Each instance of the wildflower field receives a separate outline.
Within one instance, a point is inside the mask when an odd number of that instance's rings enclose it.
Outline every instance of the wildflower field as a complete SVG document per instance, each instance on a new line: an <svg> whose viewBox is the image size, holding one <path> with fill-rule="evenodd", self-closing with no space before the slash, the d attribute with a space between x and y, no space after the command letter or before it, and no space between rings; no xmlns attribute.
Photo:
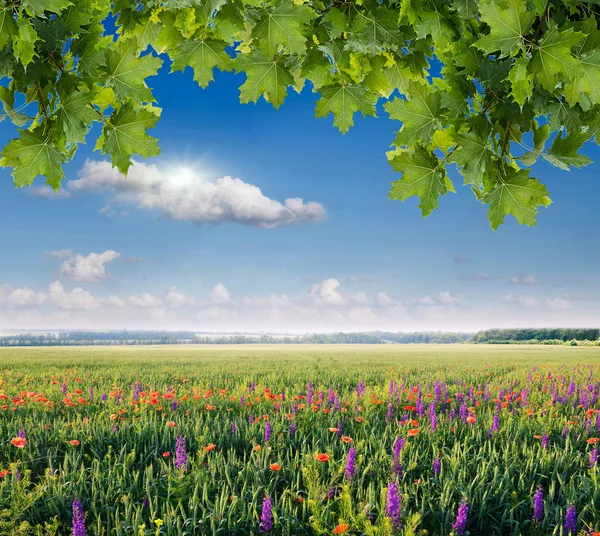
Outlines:
<svg viewBox="0 0 600 536"><path fill-rule="evenodd" d="M278 346L222 347L21 348L0 350L0 535L304 535L315 534L600 535L600 489L597 463L600 432L600 348L489 346Z"/></svg>

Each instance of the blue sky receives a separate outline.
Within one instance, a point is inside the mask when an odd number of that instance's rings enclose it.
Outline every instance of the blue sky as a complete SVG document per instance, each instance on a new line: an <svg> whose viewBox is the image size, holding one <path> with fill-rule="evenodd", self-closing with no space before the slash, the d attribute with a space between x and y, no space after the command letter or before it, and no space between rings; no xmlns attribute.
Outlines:
<svg viewBox="0 0 600 536"><path fill-rule="evenodd" d="M256 105L239 105L238 90L244 76L217 72L216 81L203 91L192 80L191 72L168 74L164 65L158 76L148 80L163 111L158 127L149 132L160 139L162 156L136 164L126 184L93 148L99 126L66 169L66 193L59 197L42 188L43 178L32 188L14 189L8 168L0 171L0 329L117 328L149 328L214 330L315 331L374 329L411 330L422 329L459 330L526 325L596 326L600 323L598 198L600 194L599 163L567 173L540 163L533 172L548 185L554 204L540 212L536 229L520 226L511 218L494 233L485 218L486 207L478 203L453 172L457 193L440 199L440 209L423 221L415 198L403 203L386 199L390 182L398 178L384 157L401 123L389 120L381 108L377 119L355 117L355 126L344 136L332 127L332 117L316 120L313 108L318 97L307 86L300 95L292 93L278 111L262 100ZM16 133L7 121L0 123L0 143L7 143ZM583 152L600 162L600 148L590 143ZM285 206L285 199L302 199Z"/></svg>

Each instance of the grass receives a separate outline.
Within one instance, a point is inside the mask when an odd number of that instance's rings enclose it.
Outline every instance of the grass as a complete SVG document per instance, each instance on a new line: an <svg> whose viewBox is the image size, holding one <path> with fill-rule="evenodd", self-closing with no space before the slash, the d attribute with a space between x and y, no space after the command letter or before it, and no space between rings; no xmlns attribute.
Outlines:
<svg viewBox="0 0 600 536"><path fill-rule="evenodd" d="M590 468L589 455L598 433L596 399L600 394L600 347L439 345L199 346L4 348L0 353L0 442L0 535L71 535L72 500L81 499L88 535L168 535L201 534L247 535L260 533L263 497L271 497L274 520L273 535L331 534L336 525L354 535L450 534L460 501L469 501L467 531L472 535L562 535L567 505L577 507L577 531L600 529L600 490L595 467ZM402 496L401 528L395 525L386 508L389 483L395 481ZM544 516L539 522L532 519L533 495L539 485L544 493ZM177 435L186 439L186 470L175 468ZM356 450L355 476L345 474L350 447ZM28 443L20 450L10 442L22 429ZM406 446L393 458L397 438L406 439ZM441 474L432 474L432 463L439 457ZM312 404L307 401L309 380L313 386ZM318 462L315 455L327 453L330 461ZM361 380L366 385L363 396L356 391ZM490 432L496 416L499 430Z"/></svg>

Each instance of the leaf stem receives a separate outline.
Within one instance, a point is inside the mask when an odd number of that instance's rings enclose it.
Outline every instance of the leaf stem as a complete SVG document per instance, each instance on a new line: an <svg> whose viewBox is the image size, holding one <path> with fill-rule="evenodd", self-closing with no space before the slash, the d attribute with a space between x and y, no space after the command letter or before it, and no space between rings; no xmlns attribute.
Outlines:
<svg viewBox="0 0 600 536"><path fill-rule="evenodd" d="M35 83L37 92L39 105L40 109L43 113L47 121L48 120L49 122L49 118L47 109L45 105L39 81L35 80L37 81Z"/></svg>
<svg viewBox="0 0 600 536"><path fill-rule="evenodd" d="M510 133L512 125L512 120L509 120L507 126L503 144L501 153L501 157L502 157L506 154L506 150L508 146L510 138Z"/></svg>

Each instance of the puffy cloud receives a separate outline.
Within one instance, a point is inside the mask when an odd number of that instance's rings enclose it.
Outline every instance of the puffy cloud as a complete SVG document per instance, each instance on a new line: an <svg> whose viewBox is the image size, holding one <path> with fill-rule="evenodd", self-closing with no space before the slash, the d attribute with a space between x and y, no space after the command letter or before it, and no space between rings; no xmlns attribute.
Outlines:
<svg viewBox="0 0 600 536"><path fill-rule="evenodd" d="M219 305L226 304L231 302L231 295L227 288L221 283L216 284L209 295L210 303Z"/></svg>
<svg viewBox="0 0 600 536"><path fill-rule="evenodd" d="M567 310L572 308L572 304L569 300L564 298L557 297L555 298L549 298L545 300L547 306L554 310Z"/></svg>
<svg viewBox="0 0 600 536"><path fill-rule="evenodd" d="M108 250L102 253L91 253L86 256L76 253L72 253L62 264L60 268L60 275L65 278L80 282L93 282L95 283L103 281L109 274L106 273L106 264L112 262L118 258L120 254L113 250ZM51 252L56 255L63 252Z"/></svg>
<svg viewBox="0 0 600 536"><path fill-rule="evenodd" d="M337 290L341 283L335 278L331 278L315 284L310 287L308 294L311 299L318 305L336 305L338 306L345 305L346 301L344 297Z"/></svg>
<svg viewBox="0 0 600 536"><path fill-rule="evenodd" d="M434 296L428 296L422 297L416 300L416 304L423 306L432 306L436 305L451 306L455 306L464 302L463 297L459 294L448 291L443 291Z"/></svg>
<svg viewBox="0 0 600 536"><path fill-rule="evenodd" d="M362 292L358 292L351 296L351 301L358 304L364 304L368 303L368 299L365 293L361 291Z"/></svg>
<svg viewBox="0 0 600 536"><path fill-rule="evenodd" d="M524 307L529 308L533 308L538 305L538 301L535 297L527 295L517 295L510 293L505 296L505 302L518 305Z"/></svg>
<svg viewBox="0 0 600 536"><path fill-rule="evenodd" d="M326 220L326 212L323 206L316 202L305 202L299 198L290 198L280 202L265 196L258 187L233 177L223 177L211 182L203 178L197 169L183 168L161 171L156 165L134 162L126 178L107 161L86 161L76 180L70 181L67 186L71 192L83 192L106 193L110 196L107 213L113 214L113 206L119 204L130 204L142 209L159 211L163 217L175 220L185 220L197 223L209 223L234 222L256 227L273 228L301 222Z"/></svg>
<svg viewBox="0 0 600 536"><path fill-rule="evenodd" d="M40 292L36 292L28 287L18 288L13 288L8 285L0 285L0 307L13 308L32 308L41 305L46 301L47 297L46 293Z"/></svg>
<svg viewBox="0 0 600 536"><path fill-rule="evenodd" d="M45 256L49 258L55 258L57 259L70 257L75 255L77 254L73 251L69 249L63 249L59 250L51 251L45 253Z"/></svg>
<svg viewBox="0 0 600 536"><path fill-rule="evenodd" d="M384 292L378 292L376 296L376 299L379 306L384 307L388 307L392 305L393 304L393 300Z"/></svg>
<svg viewBox="0 0 600 536"><path fill-rule="evenodd" d="M144 309L159 309L163 307L163 303L160 299L148 292L145 292L140 294L132 296L127 299L127 305L137 308Z"/></svg>
<svg viewBox="0 0 600 536"><path fill-rule="evenodd" d="M173 286L172 288L168 290L165 300L165 302L168 307L176 309L184 307L191 307L195 305L195 299L191 296L184 293L180 292Z"/></svg>
<svg viewBox="0 0 600 536"><path fill-rule="evenodd" d="M512 284L523 285L534 285L538 283L538 280L534 277L530 275L525 275L523 276L514 276L509 278L509 282Z"/></svg>
<svg viewBox="0 0 600 536"><path fill-rule="evenodd" d="M48 185L46 185L39 187L31 187L27 190L29 194L40 198L57 200L58 199L72 198L73 194L64 188L59 189L61 190L56 191Z"/></svg>
<svg viewBox="0 0 600 536"><path fill-rule="evenodd" d="M56 281L50 284L48 291L48 300L60 309L69 310L89 310L97 308L99 304L98 300L89 292L79 287L76 288L69 292L66 291L60 281Z"/></svg>

